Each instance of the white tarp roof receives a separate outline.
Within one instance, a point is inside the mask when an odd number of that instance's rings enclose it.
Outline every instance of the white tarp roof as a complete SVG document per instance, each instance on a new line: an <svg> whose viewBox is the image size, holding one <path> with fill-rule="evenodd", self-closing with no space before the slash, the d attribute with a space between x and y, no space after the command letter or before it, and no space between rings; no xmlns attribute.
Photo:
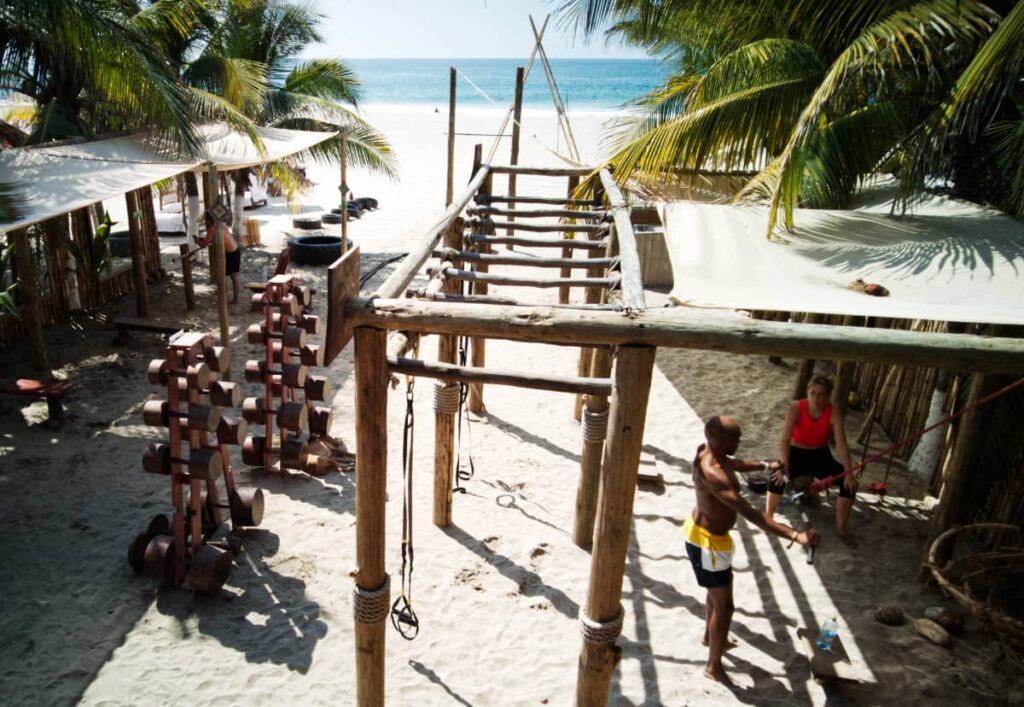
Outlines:
<svg viewBox="0 0 1024 707"><path fill-rule="evenodd" d="M204 147L202 158L189 160L154 147L139 135L50 147L23 148L0 151L0 182L13 184L23 216L14 222L0 223L0 232L21 228L95 203L211 163L219 169L238 169L281 159L309 148L337 134L333 132L316 132L257 127L264 147L262 154L247 136L234 132L225 124L210 124L198 128Z"/></svg>
<svg viewBox="0 0 1024 707"><path fill-rule="evenodd" d="M670 298L677 304L700 307L801 312L1003 324L1024 324L1024 224L1008 216L965 202L931 196L911 215L896 218L878 205L851 211L797 209L795 233L778 230L772 240L766 239L767 215L766 207L698 204L690 202L672 202L664 206L665 233L675 279ZM891 293L886 297L873 297L849 288L857 278L883 285Z"/></svg>

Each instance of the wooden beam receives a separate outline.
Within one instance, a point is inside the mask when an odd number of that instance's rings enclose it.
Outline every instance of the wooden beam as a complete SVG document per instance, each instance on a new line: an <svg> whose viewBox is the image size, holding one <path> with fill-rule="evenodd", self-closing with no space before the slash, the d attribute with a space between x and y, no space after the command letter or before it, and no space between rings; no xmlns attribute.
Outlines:
<svg viewBox="0 0 1024 707"><path fill-rule="evenodd" d="M417 295L418 298L441 302L453 302L474 303L509 306L535 306L535 303L521 302L513 298L496 296L480 295L451 295L443 293ZM583 304L577 303L564 305L558 304L545 305L552 308L577 309L615 310L617 305L603 303L593 304Z"/></svg>
<svg viewBox="0 0 1024 707"><path fill-rule="evenodd" d="M618 312L551 308L543 306L503 307L483 304L352 298L346 310L355 325L433 333L452 333L491 338L576 346L609 345L639 345L710 350L752 355L808 356L934 367L977 372L1024 373L1024 339L1018 339L818 325L809 327L787 323L711 316L683 308L660 308L629 314Z"/></svg>
<svg viewBox="0 0 1024 707"><path fill-rule="evenodd" d="M576 175L581 176L586 176L592 174L594 170L588 167L579 168L563 167L549 168L512 165L490 165L491 172L494 174L510 174L538 176L550 176L555 177Z"/></svg>
<svg viewBox="0 0 1024 707"><path fill-rule="evenodd" d="M646 304L643 287L641 268L636 240L629 214L629 209L618 186L607 169L601 169L600 179L608 198L615 226L615 236L618 243L620 262L619 268L622 275L622 289L624 302L627 309L636 310L646 309Z"/></svg>
<svg viewBox="0 0 1024 707"><path fill-rule="evenodd" d="M494 236L482 233L474 233L468 236L468 240L473 243L485 243L492 245L513 244L531 247L541 247L564 248L587 250L599 250L604 251L607 246L607 240L588 241L569 239L512 237L508 236Z"/></svg>
<svg viewBox="0 0 1024 707"><path fill-rule="evenodd" d="M592 544L598 497L602 454L605 440L584 440L581 453L580 471L576 496L573 535L573 543L582 548L590 548ZM592 363L587 367L593 377L608 377L612 370L612 362L610 352L604 348L581 350L592 354ZM608 396L591 394L586 397L585 406L586 411L592 414L603 414L609 409Z"/></svg>
<svg viewBox="0 0 1024 707"><path fill-rule="evenodd" d="M146 273L146 251L141 220L137 215L141 213L141 205L136 191L129 191L124 194L128 216L129 234L131 249L132 271L136 302L136 312L139 317L145 318L149 316L148 303L148 289Z"/></svg>
<svg viewBox="0 0 1024 707"><path fill-rule="evenodd" d="M571 206L579 206L591 208L595 207L594 201L590 199L556 198L542 197L494 196L489 198L488 203L529 204L535 204Z"/></svg>
<svg viewBox="0 0 1024 707"><path fill-rule="evenodd" d="M517 67L516 71L513 110L513 120L511 141L510 162L513 166L518 164L520 147L523 91L525 76L525 67ZM508 192L510 196L515 197L517 192L517 174L513 172L508 175ZM506 212L510 221L514 221L514 209ZM507 234L512 236L513 232L509 227Z"/></svg>
<svg viewBox="0 0 1024 707"><path fill-rule="evenodd" d="M582 614L591 621L605 623L614 621L622 612L621 597L638 468L640 459L649 393L656 350L652 348L625 346L619 349L615 367L613 400L609 411L608 438L604 446L599 497L586 605ZM576 705L606 705L616 654L614 638L608 642L590 641L584 638L579 659L576 698Z"/></svg>
<svg viewBox="0 0 1024 707"><path fill-rule="evenodd" d="M569 257L553 258L536 257L525 255L495 253L495 254L467 251L443 249L434 253L435 257L441 257L454 261L471 262L485 262L490 264L513 265L529 267L590 269L600 267L609 267L616 261L611 258L601 258L581 260Z"/></svg>
<svg viewBox="0 0 1024 707"><path fill-rule="evenodd" d="M619 280L618 275L605 278L542 278L538 277L530 278L488 274L451 268L447 268L442 271L445 278L451 280L458 280L474 282L485 282L490 284L512 286L523 286L540 288L569 287L593 287L597 286L612 287L618 284Z"/></svg>
<svg viewBox="0 0 1024 707"><path fill-rule="evenodd" d="M423 265L431 255L444 233L471 200L484 183L488 175L488 167L484 164L476 173L461 196L452 203L440 219L410 251L408 256L401 262L399 266L375 292L376 297L388 298L396 297L403 293Z"/></svg>
<svg viewBox="0 0 1024 707"><path fill-rule="evenodd" d="M15 252L15 262L17 270L18 293L20 294L22 302L19 310L25 335L31 348L34 367L38 370L48 372L49 368L47 353L42 333L41 310L40 303L41 299L33 265L27 228L20 228L10 232Z"/></svg>
<svg viewBox="0 0 1024 707"><path fill-rule="evenodd" d="M523 223L507 221L495 221L493 224L495 229L511 229L515 231L534 232L572 232L605 233L609 231L609 224L575 224L555 223L543 224ZM478 220L472 220L471 227L478 224ZM519 244L518 240L512 242Z"/></svg>
<svg viewBox="0 0 1024 707"><path fill-rule="evenodd" d="M453 197L455 146L456 101L457 91L457 68L451 65L449 79L449 105L447 149L446 194L445 203L446 207L451 204Z"/></svg>
<svg viewBox="0 0 1024 707"><path fill-rule="evenodd" d="M356 489L356 568L355 581L358 588L368 592L381 589L386 582L385 559L386 540L385 521L387 454L387 418L388 376L385 357L386 331L361 328L355 331ZM356 702L360 705L384 705L385 646L386 614L374 623L355 622Z"/></svg>
<svg viewBox="0 0 1024 707"><path fill-rule="evenodd" d="M182 273L183 284L187 310L191 310L195 308L195 297L192 270L192 259L188 242L179 244L179 250Z"/></svg>
<svg viewBox="0 0 1024 707"><path fill-rule="evenodd" d="M611 391L611 383L609 379L556 376L541 376L505 370L476 368L444 363L430 363L417 359L388 357L388 367L392 373L432 378L451 382L491 384L556 392L577 393L592 395L609 395Z"/></svg>
<svg viewBox="0 0 1024 707"><path fill-rule="evenodd" d="M526 218L553 218L580 219L596 221L606 221L611 215L605 211L591 211L564 209L530 209L522 210L504 209L487 206L467 209L467 213L472 216L477 215L502 216L516 216Z"/></svg>
<svg viewBox="0 0 1024 707"><path fill-rule="evenodd" d="M453 487L456 459L455 446L456 418L453 414L435 411L434 483L433 523L439 527L448 527L452 524L453 504ZM438 345L438 366L455 364L458 354L458 336L453 333L439 337ZM453 249L461 247L463 223L462 218L457 218L444 234L444 243L447 249ZM445 293L457 293L461 285L455 281L442 281L434 287L436 279L428 285L427 292L432 293L442 288Z"/></svg>
<svg viewBox="0 0 1024 707"><path fill-rule="evenodd" d="M217 294L219 325L220 341L222 346L229 346L229 329L227 304L225 247L222 232L222 224L219 220L216 225L216 233L211 250L211 269L217 288ZM217 201L217 171L215 166L211 164L207 168L204 181L204 203L206 209L210 209ZM230 380L229 372L224 371L224 380Z"/></svg>

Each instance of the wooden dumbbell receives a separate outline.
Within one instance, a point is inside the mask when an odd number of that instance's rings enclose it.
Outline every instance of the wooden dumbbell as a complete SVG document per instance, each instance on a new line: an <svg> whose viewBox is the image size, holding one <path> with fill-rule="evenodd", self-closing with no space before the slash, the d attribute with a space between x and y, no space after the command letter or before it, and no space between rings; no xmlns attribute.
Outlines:
<svg viewBox="0 0 1024 707"><path fill-rule="evenodd" d="M298 350L300 362L311 367L322 367L324 364L324 350L322 346L314 344L307 344ZM284 347L281 341L273 341L271 344L272 355L275 362L280 362ZM288 349L294 353L296 352L292 349Z"/></svg>
<svg viewBox="0 0 1024 707"><path fill-rule="evenodd" d="M295 285L292 292L300 302L303 307L309 306L311 302L313 292L310 287L302 285Z"/></svg>
<svg viewBox="0 0 1024 707"><path fill-rule="evenodd" d="M218 444L232 445L235 446L242 444L247 435L247 423L245 419L241 419L222 417L219 422L216 432Z"/></svg>
<svg viewBox="0 0 1024 707"><path fill-rule="evenodd" d="M333 412L331 407L323 406L314 406L309 415L309 431L311 436L321 436L328 435L330 432Z"/></svg>
<svg viewBox="0 0 1024 707"><path fill-rule="evenodd" d="M241 401L241 389L239 385L231 382L217 381L212 381L209 388L205 388L201 387L197 389L199 393L210 396L210 402L214 405L222 407L237 407ZM187 391L189 388L182 379L178 379L178 387L180 391Z"/></svg>
<svg viewBox="0 0 1024 707"><path fill-rule="evenodd" d="M330 394L331 388L331 382L329 378L325 376L312 375L307 377L304 387L305 396L307 400L320 401L326 400Z"/></svg>
<svg viewBox="0 0 1024 707"><path fill-rule="evenodd" d="M228 550L206 542L190 560L186 578L190 587L199 592L206 594L216 594L226 582L231 571L233 554Z"/></svg>
<svg viewBox="0 0 1024 707"><path fill-rule="evenodd" d="M306 405L300 402L284 402L278 410L267 410L264 401L259 398L247 398L243 403L243 415L245 419L256 424L264 422L266 414L276 414L276 420L278 428L299 432L306 428L308 413Z"/></svg>
<svg viewBox="0 0 1024 707"><path fill-rule="evenodd" d="M297 326L287 326L282 333L272 332L268 333L264 324L253 324L248 327L247 332L247 340L249 344L264 346L267 340L280 338L283 342L285 346L292 348L300 348L306 344L306 330Z"/></svg>
<svg viewBox="0 0 1024 707"><path fill-rule="evenodd" d="M290 439L285 441L280 449L271 449L271 456L280 456L281 467L300 469L304 466L308 453L308 443L298 440ZM262 466L264 462L264 455L267 448L267 441L265 437L259 436L248 436L243 444L242 453L243 462L251 466Z"/></svg>
<svg viewBox="0 0 1024 707"><path fill-rule="evenodd" d="M171 410L168 401L149 401L144 404L142 415L146 425L168 427L172 418L187 421L187 426L192 430L212 431L216 430L220 417L220 409L215 406L200 404L189 405L188 412L184 413Z"/></svg>
<svg viewBox="0 0 1024 707"><path fill-rule="evenodd" d="M172 456L170 447L165 444L150 444L144 452L142 462L144 471L155 474L170 475L172 462L186 465L186 470L190 478L205 481L214 481L221 476L223 464L222 457L218 451L199 449L191 450L187 459L183 459Z"/></svg>
<svg viewBox="0 0 1024 707"><path fill-rule="evenodd" d="M219 346L206 346L204 350L204 359L212 371L217 372L227 371L230 367L230 353L227 347Z"/></svg>
<svg viewBox="0 0 1024 707"><path fill-rule="evenodd" d="M260 360L250 360L246 362L244 376L246 381L252 383L265 383L268 375L279 376L286 387L293 388L302 388L305 384L307 379L308 367L302 364L291 363L282 365L281 370L267 370L266 363Z"/></svg>
<svg viewBox="0 0 1024 707"><path fill-rule="evenodd" d="M134 573L139 575L143 571L145 551L150 541L158 535L171 533L171 522L165 514L157 514L150 522L145 533L137 535L129 545L127 559Z"/></svg>
<svg viewBox="0 0 1024 707"><path fill-rule="evenodd" d="M231 518L233 526L248 527L258 526L261 522L264 511L264 497L262 489L249 487L237 489L229 500Z"/></svg>
<svg viewBox="0 0 1024 707"><path fill-rule="evenodd" d="M288 316L297 317L301 312L303 305L299 298L291 294L287 294L275 302L273 294L268 296L267 292L262 293L254 293L250 300L253 307L262 306L267 306L279 308L280 312Z"/></svg>
<svg viewBox="0 0 1024 707"><path fill-rule="evenodd" d="M156 580L159 586L164 587L175 584L174 537L168 534L161 534L152 538L145 549L143 560L143 570L146 575Z"/></svg>
<svg viewBox="0 0 1024 707"><path fill-rule="evenodd" d="M320 317L316 315L304 314L298 317L297 324L305 330L309 335L318 335L322 333L322 321Z"/></svg>
<svg viewBox="0 0 1024 707"><path fill-rule="evenodd" d="M179 383L184 382L187 388L198 389L206 388L209 384L210 376L210 368L204 361L189 366L184 370L171 369L167 361L163 359L152 359L148 365L147 378L151 384L166 386L171 377L178 379Z"/></svg>

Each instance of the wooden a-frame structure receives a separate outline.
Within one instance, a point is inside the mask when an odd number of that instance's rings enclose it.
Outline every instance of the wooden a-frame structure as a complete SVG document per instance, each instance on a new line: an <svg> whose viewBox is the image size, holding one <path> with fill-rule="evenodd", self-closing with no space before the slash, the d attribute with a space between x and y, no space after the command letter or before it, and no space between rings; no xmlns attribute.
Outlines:
<svg viewBox="0 0 1024 707"><path fill-rule="evenodd" d="M353 596L356 627L357 702L361 705L384 705L385 626L390 606L389 578L385 570L385 509L388 383L391 373L431 377L447 382L436 388L434 523L441 527L451 524L456 402L448 405L446 389L468 382L470 410L483 410L483 384L499 384L585 394L584 437L573 537L578 546L591 546L589 589L580 618L583 639L578 668L577 705L606 705L615 658L614 645L625 617L620 602L649 389L657 346L707 349L733 353L926 365L986 373L1024 372L1024 340L823 325L809 326L754 320L735 323L689 311L646 308L628 206L607 170L601 170L595 200L573 199L574 185L593 170L485 165L478 146L471 182L387 280L368 297L358 294L358 247L330 267L329 284L328 362L354 337L356 396L356 517L357 569ZM581 347L578 375L561 377L485 369L485 340L500 339ZM568 180L566 198L493 195L494 174L541 176ZM490 283L560 289L560 304L539 304L486 294ZM439 334L439 361L430 363L408 358L419 336ZM559 277L497 275L488 271L491 265L559 271ZM471 366L456 365L458 336L472 336ZM561 257L527 257L510 251L513 245L554 249ZM410 292L409 284L432 255L436 260L426 286ZM573 287L585 288L585 303L570 305L567 293ZM471 294L458 294L461 281L472 282Z"/></svg>

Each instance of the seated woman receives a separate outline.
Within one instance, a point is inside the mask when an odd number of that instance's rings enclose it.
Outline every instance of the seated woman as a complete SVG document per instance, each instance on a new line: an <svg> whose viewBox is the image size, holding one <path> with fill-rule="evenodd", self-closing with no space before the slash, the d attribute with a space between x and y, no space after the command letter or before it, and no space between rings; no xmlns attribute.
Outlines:
<svg viewBox="0 0 1024 707"><path fill-rule="evenodd" d="M842 415L835 411L829 401L833 386L832 381L824 376L814 376L808 385L806 398L792 404L787 413L781 437L781 460L790 479L811 476L819 480L842 473L851 466ZM855 475L851 474L835 481L839 494L836 504L836 533L849 547L856 547L855 539L846 531L858 484ZM771 519L780 503L785 481L781 470L773 474L768 491L765 513ZM829 446L830 431L834 436L837 454L842 464L832 456Z"/></svg>

